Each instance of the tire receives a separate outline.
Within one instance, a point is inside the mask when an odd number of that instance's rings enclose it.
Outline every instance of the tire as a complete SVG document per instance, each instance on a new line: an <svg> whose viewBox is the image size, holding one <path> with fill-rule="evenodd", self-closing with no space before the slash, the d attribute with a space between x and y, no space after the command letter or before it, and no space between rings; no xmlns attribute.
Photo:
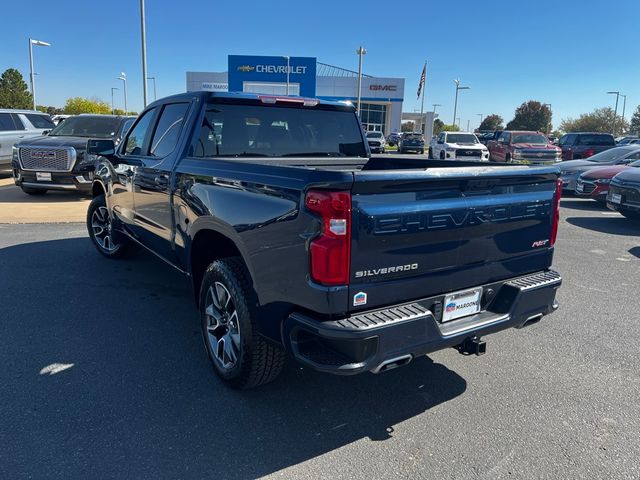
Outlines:
<svg viewBox="0 0 640 480"><path fill-rule="evenodd" d="M381 151L382 154L386 153L386 149L384 148L382 148Z"/></svg>
<svg viewBox="0 0 640 480"><path fill-rule="evenodd" d="M403 153L403 150L400 148L398 148L398 153L401 154Z"/></svg>
<svg viewBox="0 0 640 480"><path fill-rule="evenodd" d="M506 154L508 155L505 155L505 163L509 163L511 162L511 158L510 155Z"/></svg>
<svg viewBox="0 0 640 480"><path fill-rule="evenodd" d="M123 234L117 235L112 229L112 222L110 214L107 207L104 195L101 195L94 198L88 207L86 223L89 236L94 246L100 254L108 258L123 258L131 251L133 246L130 241Z"/></svg>
<svg viewBox="0 0 640 480"><path fill-rule="evenodd" d="M431 148L429 148L428 151L428 159L433 159L433 152Z"/></svg>
<svg viewBox="0 0 640 480"><path fill-rule="evenodd" d="M422 155L424 155L424 149L421 149L419 153Z"/></svg>
<svg viewBox="0 0 640 480"><path fill-rule="evenodd" d="M214 261L208 267L204 275L200 290L200 308L202 336L208 356L216 373L223 382L233 388L246 389L265 384L275 380L282 370L285 362L285 351L262 337L257 331L257 315L255 307L257 300L248 271L242 260L238 256Z"/></svg>
<svg viewBox="0 0 640 480"><path fill-rule="evenodd" d="M40 189L21 186L22 191L26 194L35 196L39 196L43 195L47 193L47 189Z"/></svg>
<svg viewBox="0 0 640 480"><path fill-rule="evenodd" d="M440 158L441 160L445 160L445 153L446 152L442 151L440 153Z"/></svg>

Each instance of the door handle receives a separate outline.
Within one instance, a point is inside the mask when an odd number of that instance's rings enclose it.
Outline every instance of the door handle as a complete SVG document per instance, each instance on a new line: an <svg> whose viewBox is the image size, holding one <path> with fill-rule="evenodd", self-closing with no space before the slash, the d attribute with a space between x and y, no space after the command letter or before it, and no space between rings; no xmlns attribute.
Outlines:
<svg viewBox="0 0 640 480"><path fill-rule="evenodd" d="M169 180L168 176L164 175L156 175L154 179L155 184L159 186L166 186L169 184Z"/></svg>

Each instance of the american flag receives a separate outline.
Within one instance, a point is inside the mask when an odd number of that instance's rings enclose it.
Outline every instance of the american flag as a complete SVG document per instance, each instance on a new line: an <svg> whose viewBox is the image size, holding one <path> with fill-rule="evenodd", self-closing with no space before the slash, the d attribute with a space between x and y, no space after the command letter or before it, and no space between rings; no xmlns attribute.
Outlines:
<svg viewBox="0 0 640 480"><path fill-rule="evenodd" d="M425 62L421 75L417 91L417 98L419 99L422 92L422 90L424 86L426 78L426 64Z"/></svg>

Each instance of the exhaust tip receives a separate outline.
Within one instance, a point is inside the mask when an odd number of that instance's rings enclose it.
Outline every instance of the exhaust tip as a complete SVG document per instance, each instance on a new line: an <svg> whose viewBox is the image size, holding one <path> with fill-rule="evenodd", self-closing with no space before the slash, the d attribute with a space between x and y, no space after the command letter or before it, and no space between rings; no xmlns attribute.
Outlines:
<svg viewBox="0 0 640 480"><path fill-rule="evenodd" d="M386 360L377 367L371 371L376 374L406 365L411 362L414 357L410 354L405 355Z"/></svg>

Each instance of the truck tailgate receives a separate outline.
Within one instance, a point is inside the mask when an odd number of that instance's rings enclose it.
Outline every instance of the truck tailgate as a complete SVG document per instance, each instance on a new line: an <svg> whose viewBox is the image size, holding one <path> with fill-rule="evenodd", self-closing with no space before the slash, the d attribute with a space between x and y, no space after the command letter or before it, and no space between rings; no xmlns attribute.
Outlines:
<svg viewBox="0 0 640 480"><path fill-rule="evenodd" d="M427 296L455 291L546 269L551 265L553 249L550 243L555 206L554 201L558 172L557 167L484 166L453 168L432 168L424 170L366 171L356 172L352 193L352 229L350 310L363 310Z"/></svg>

